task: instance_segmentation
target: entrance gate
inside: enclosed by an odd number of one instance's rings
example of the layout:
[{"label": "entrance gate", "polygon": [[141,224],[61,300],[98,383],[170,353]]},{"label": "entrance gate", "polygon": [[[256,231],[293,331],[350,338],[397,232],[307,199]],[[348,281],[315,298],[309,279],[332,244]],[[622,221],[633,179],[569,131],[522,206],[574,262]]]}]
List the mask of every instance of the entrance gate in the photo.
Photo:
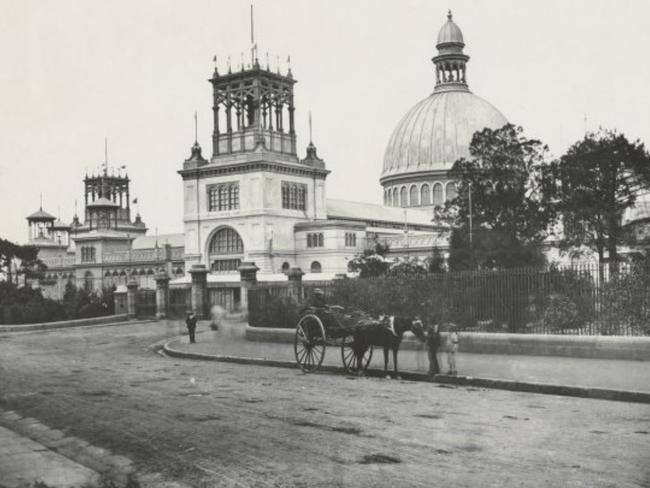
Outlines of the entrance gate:
[{"label": "entrance gate", "polygon": [[147,289],[141,289],[137,291],[136,308],[136,315],[138,318],[147,317],[154,317],[156,313],[156,291]]},{"label": "entrance gate", "polygon": [[169,308],[168,313],[170,318],[183,318],[187,312],[191,310],[191,288],[170,288],[169,293]]},{"label": "entrance gate", "polygon": [[239,287],[225,287],[221,288],[210,288],[208,291],[208,298],[209,306],[217,305],[223,307],[226,311],[231,312],[237,311],[240,307],[241,299],[241,291]]}]

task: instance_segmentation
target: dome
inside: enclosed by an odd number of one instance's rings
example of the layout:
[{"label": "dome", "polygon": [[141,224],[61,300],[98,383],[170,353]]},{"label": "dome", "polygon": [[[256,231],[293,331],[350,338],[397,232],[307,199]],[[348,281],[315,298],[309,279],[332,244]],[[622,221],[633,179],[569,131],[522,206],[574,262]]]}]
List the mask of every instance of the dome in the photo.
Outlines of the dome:
[{"label": "dome", "polygon": [[442,27],[439,32],[437,40],[437,45],[453,43],[458,44],[464,45],[463,35],[459,27],[453,22],[451,12],[449,12],[448,16],[448,20]]},{"label": "dome", "polygon": [[469,146],[474,133],[487,127],[494,129],[500,128],[507,123],[506,118],[490,103],[466,90],[438,91],[418,103],[403,117],[392,134],[385,152],[382,178],[415,172],[449,170],[457,159],[469,156]]}]

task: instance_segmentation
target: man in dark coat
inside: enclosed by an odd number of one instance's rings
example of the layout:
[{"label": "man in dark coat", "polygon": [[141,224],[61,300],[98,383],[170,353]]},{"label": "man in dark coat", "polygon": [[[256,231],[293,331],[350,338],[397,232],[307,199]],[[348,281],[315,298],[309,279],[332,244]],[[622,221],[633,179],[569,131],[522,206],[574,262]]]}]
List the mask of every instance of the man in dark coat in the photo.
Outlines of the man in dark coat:
[{"label": "man in dark coat", "polygon": [[190,343],[195,343],[195,332],[198,320],[196,316],[193,312],[189,312],[187,316],[186,323],[189,335],[189,339]]},{"label": "man in dark coat", "polygon": [[438,350],[441,345],[441,337],[438,324],[434,324],[429,330],[428,335],[426,340],[427,344],[428,351],[429,365],[429,374],[434,375],[440,373],[440,367],[438,362],[437,353]]}]

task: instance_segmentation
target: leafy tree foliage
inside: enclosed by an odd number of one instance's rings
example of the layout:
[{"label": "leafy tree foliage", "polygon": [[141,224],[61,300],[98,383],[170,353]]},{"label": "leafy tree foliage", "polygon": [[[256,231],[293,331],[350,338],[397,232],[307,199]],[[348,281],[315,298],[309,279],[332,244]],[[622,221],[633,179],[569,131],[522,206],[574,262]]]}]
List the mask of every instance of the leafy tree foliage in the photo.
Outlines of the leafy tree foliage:
[{"label": "leafy tree foliage", "polygon": [[618,261],[617,246],[624,242],[625,235],[621,220],[624,211],[634,205],[639,191],[650,189],[650,156],[640,141],[630,142],[625,136],[614,131],[602,130],[595,133],[587,133],[583,140],[576,142],[554,165],[553,171],[559,184],[555,187],[555,196],[558,203],[558,209],[564,221],[564,233],[562,243],[565,248],[585,245],[597,251],[601,264],[606,250],[611,263]]},{"label": "leafy tree foliage", "polygon": [[[539,141],[526,138],[521,127],[508,124],[499,129],[493,130],[488,128],[475,133],[469,148],[470,155],[468,159],[462,158],[455,162],[450,174],[457,182],[457,197],[448,203],[447,212],[451,215],[455,229],[450,240],[450,269],[455,270],[482,268],[503,268],[534,265],[544,260],[538,246],[547,235],[551,224],[555,218],[554,208],[550,200],[551,175],[545,162],[548,148]],[[471,237],[470,243],[470,214],[472,218]]]},{"label": "leafy tree foliage", "polygon": [[16,284],[18,283],[19,276],[37,276],[47,268],[38,258],[38,248],[28,245],[19,245],[7,240],[0,238],[0,274],[6,277],[7,281]]},{"label": "leafy tree foliage", "polygon": [[380,276],[386,273],[390,267],[391,262],[385,257],[389,250],[389,246],[376,242],[374,249],[365,249],[362,254],[356,257],[349,262],[349,269],[354,272],[359,272],[359,276],[363,278]]}]

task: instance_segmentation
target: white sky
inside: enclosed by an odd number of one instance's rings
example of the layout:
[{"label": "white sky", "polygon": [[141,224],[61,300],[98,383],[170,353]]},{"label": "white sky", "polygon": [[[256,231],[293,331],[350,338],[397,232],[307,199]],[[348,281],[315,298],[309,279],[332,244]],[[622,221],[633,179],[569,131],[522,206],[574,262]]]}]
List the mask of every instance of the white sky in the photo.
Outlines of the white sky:
[{"label": "white sky", "polygon": [[[528,136],[543,139],[558,156],[588,128],[615,127],[630,137],[650,141],[650,65],[646,60],[650,42],[650,1],[606,1],[321,0],[255,0],[255,29],[261,61],[269,50],[274,68],[279,54],[284,72],[288,53],[297,83],[295,90],[299,156],[303,156],[308,137],[308,109],[313,113],[314,141],[332,174],[327,179],[328,197],[381,203],[382,193],[379,184],[385,146],[394,127],[409,108],[432,92],[434,78],[432,62],[437,34],[450,7],[465,37],[470,90],[494,104],[511,122],[523,125]],[[194,135],[193,112],[199,110],[199,140],[207,157],[211,154],[211,88],[212,58],[216,53],[222,73],[229,54],[237,67],[241,52],[250,53],[249,1],[170,1],[158,0],[64,1],[0,0],[0,237],[24,242],[27,236],[26,216],[37,209],[42,191],[45,210],[70,222],[76,198],[82,213],[84,171],[103,163],[105,135],[109,140],[109,163],[114,166],[127,165],[132,182],[131,197],[138,197],[140,213],[152,234],[157,225],[159,233],[182,232],[181,177],[176,173],[189,153]]]}]

